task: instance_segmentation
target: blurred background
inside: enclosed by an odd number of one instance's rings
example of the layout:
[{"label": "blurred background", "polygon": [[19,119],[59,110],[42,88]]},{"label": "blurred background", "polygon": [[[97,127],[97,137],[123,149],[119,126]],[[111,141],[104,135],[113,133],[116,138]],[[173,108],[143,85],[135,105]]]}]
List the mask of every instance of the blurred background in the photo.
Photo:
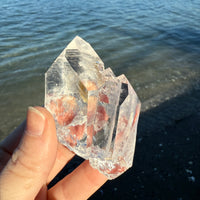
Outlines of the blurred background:
[{"label": "blurred background", "polygon": [[199,199],[200,193],[200,105],[199,101],[200,97],[200,0],[182,0],[171,1],[151,0],[153,1],[139,0],[133,1],[111,0],[91,1],[81,0],[59,0],[55,1],[39,0],[1,0],[0,9],[0,137],[1,140],[25,119],[27,106],[44,105],[44,74],[55,59],[73,38],[78,35],[90,43],[105,63],[105,67],[111,67],[116,75],[125,74],[135,89],[142,103],[142,111],[139,123],[136,151],[133,167],[116,180],[107,183],[90,199],[175,199],[179,200],[190,199]]}]

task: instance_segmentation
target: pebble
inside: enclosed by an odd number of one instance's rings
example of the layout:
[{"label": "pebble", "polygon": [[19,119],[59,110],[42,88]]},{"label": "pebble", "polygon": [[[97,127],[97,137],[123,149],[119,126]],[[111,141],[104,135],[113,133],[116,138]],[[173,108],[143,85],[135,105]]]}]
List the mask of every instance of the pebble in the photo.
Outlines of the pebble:
[{"label": "pebble", "polygon": [[171,175],[172,174],[168,173],[168,177],[171,177]]},{"label": "pebble", "polygon": [[193,176],[189,177],[188,176],[188,180],[191,182],[195,182],[195,177]]},{"label": "pebble", "polygon": [[104,193],[102,189],[99,190],[102,196],[103,196]]},{"label": "pebble", "polygon": [[143,139],[144,138],[138,138],[137,141],[138,142],[140,143]]},{"label": "pebble", "polygon": [[188,164],[191,165],[194,163],[191,161],[189,161]]},{"label": "pebble", "polygon": [[192,174],[192,170],[186,169],[185,170],[188,174]]}]

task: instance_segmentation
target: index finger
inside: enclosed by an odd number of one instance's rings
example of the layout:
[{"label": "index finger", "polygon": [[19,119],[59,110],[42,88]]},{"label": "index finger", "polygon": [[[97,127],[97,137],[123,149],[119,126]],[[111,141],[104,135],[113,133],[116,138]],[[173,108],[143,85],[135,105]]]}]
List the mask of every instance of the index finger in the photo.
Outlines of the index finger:
[{"label": "index finger", "polygon": [[55,199],[64,200],[68,199],[73,200],[80,199],[78,200],[83,200],[87,199],[97,190],[107,181],[107,177],[99,172],[98,170],[91,167],[89,163],[90,162],[86,160],[74,170],[74,171],[59,182],[53,187],[48,191],[48,195],[49,199]]}]

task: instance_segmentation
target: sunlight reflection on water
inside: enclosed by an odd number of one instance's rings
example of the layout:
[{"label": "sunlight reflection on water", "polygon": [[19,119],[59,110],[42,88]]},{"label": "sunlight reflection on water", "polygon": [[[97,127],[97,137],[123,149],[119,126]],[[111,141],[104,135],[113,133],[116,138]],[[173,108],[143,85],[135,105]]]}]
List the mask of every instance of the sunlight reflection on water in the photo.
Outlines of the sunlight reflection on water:
[{"label": "sunlight reflection on water", "polygon": [[44,73],[66,45],[70,41],[77,35],[81,36],[91,44],[100,56],[107,67],[111,67],[117,75],[124,73],[133,85],[140,98],[144,104],[150,100],[159,103],[159,97],[160,102],[177,95],[193,87],[198,85],[200,78],[200,70],[199,66],[200,62],[200,11],[197,5],[199,1],[175,1],[177,2],[155,0],[155,1],[123,1],[118,0],[108,1],[104,0],[100,2],[92,1],[33,1],[29,2],[24,0],[20,1],[2,0],[0,10],[1,15],[0,21],[0,98],[1,132],[5,134],[13,129],[25,117],[26,107],[29,105],[43,105],[44,87]]}]

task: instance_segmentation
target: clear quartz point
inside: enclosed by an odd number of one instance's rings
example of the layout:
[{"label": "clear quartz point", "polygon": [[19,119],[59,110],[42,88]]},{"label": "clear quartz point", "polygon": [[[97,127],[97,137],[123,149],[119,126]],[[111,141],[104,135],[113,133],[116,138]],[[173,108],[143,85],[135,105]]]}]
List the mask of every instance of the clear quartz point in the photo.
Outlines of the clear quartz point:
[{"label": "clear quartz point", "polygon": [[89,161],[92,167],[96,168],[110,179],[116,178],[132,166],[135,146],[137,127],[141,104],[134,90],[125,76],[123,75],[116,77],[110,68],[104,69],[104,64],[92,47],[80,37],[76,36],[57,58],[45,74],[45,106],[52,114],[55,120],[58,139],[60,142],[78,155]]}]

